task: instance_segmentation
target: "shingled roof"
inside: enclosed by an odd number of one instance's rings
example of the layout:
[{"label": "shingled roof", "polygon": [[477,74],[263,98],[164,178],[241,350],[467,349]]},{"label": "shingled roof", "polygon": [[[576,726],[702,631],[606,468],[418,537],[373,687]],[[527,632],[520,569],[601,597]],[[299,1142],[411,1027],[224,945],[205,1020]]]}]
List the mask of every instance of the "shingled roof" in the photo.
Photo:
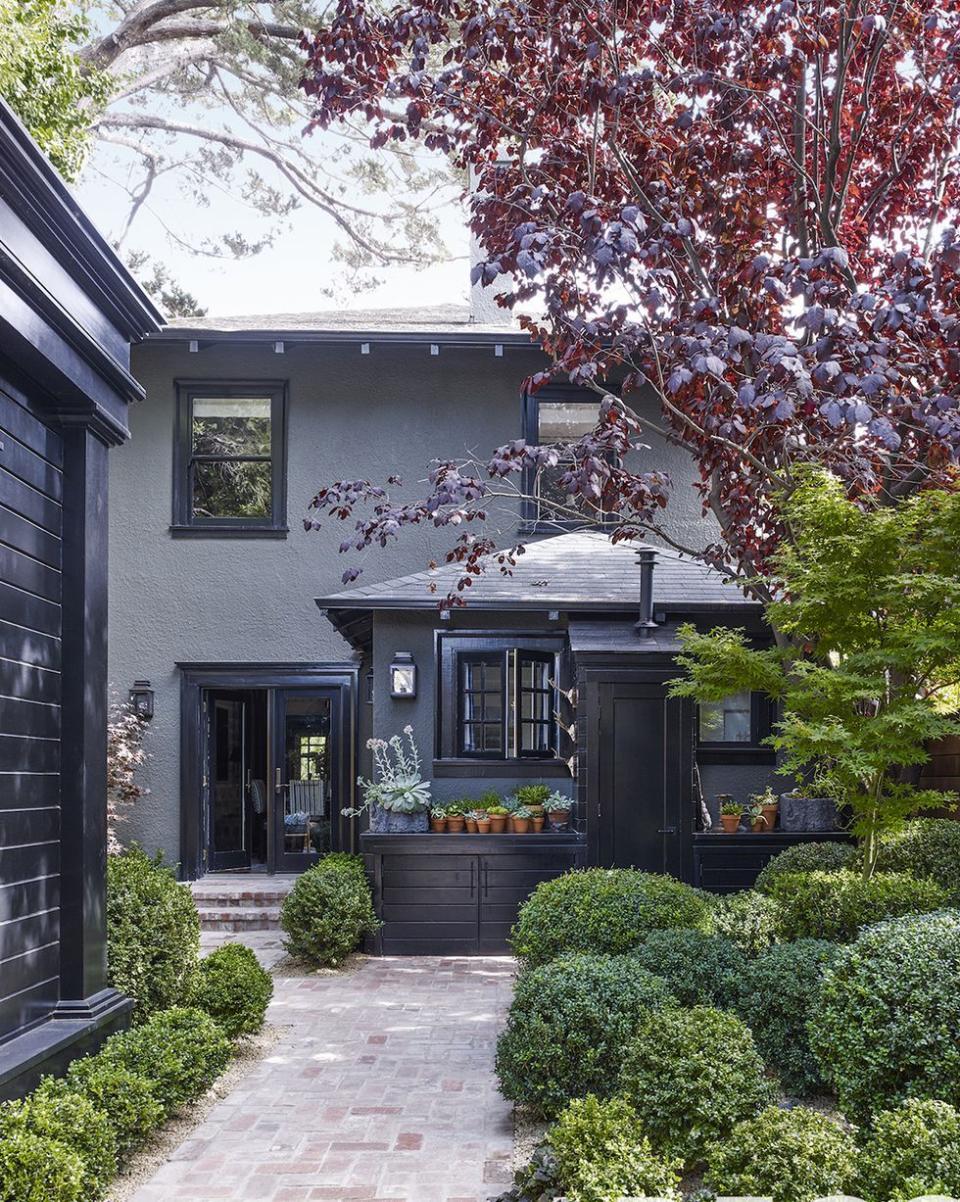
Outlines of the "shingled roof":
[{"label": "shingled roof", "polygon": [[[639,598],[640,574],[636,558],[637,544],[612,542],[607,535],[594,531],[564,533],[529,544],[510,575],[504,575],[493,562],[465,594],[471,608],[514,610],[622,610],[634,608]],[[757,609],[720,571],[659,545],[654,576],[654,608],[682,612],[745,607]],[[362,584],[317,600],[318,607],[327,610],[429,609],[454,588],[463,571],[458,565],[443,565],[435,570],[422,572],[379,583]]]}]

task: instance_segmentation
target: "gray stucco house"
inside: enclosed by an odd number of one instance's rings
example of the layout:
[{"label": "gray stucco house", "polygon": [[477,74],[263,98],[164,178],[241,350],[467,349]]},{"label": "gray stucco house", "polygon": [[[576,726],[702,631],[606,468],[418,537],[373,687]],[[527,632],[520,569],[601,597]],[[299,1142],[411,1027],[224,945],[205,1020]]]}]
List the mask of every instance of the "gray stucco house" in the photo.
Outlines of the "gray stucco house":
[{"label": "gray stucco house", "polygon": [[[118,696],[145,679],[154,695],[145,798],[122,832],[178,862],[187,879],[215,871],[298,871],[325,848],[364,849],[376,881],[394,869],[404,875],[400,842],[383,846],[340,811],[353,803],[357,772],[368,773],[366,739],[414,726],[436,797],[443,799],[540,779],[576,797],[575,831],[531,867],[514,860],[516,891],[573,863],[631,864],[726,888],[744,885],[784,839],[745,836],[713,865],[704,852],[696,766],[707,798],[723,790],[744,797],[770,780],[772,753],[761,744],[771,717],[749,696],[698,717],[690,706],[665,698],[679,620],[744,623],[764,637],[757,610],[713,570],[661,548],[653,575],[653,632],[644,639],[637,634],[641,574],[634,551],[595,531],[571,530],[551,519],[549,480],[539,482],[538,498],[504,519],[503,541],[520,531],[532,544],[513,577],[487,573],[466,608],[441,617],[426,565],[445,556],[450,535],[424,528],[367,557],[360,582],[344,590],[338,523],[308,533],[301,520],[317,487],[338,478],[422,480],[432,457],[480,452],[517,437],[547,443],[594,426],[597,406],[593,394],[558,385],[526,396],[522,382],[545,363],[526,335],[459,309],[281,316],[177,322],[135,349],[133,368],[147,398],[130,413],[132,439],[112,459],[110,679]],[[466,918],[435,946],[498,946],[515,902],[505,895],[483,938],[472,907],[491,863],[479,861],[480,843],[426,835],[405,855],[454,855],[438,865],[471,889]],[[642,465],[671,472],[675,489],[666,522],[686,544],[705,545],[710,538],[685,452],[652,436]],[[459,697],[471,661],[489,686],[482,747],[458,728]],[[391,698],[387,673],[399,652],[418,669],[416,697]],[[383,946],[421,948],[424,928],[390,930]],[[538,695],[506,683],[522,674],[538,684]],[[543,720],[518,731],[531,706]],[[297,816],[312,816],[307,838]]]}]

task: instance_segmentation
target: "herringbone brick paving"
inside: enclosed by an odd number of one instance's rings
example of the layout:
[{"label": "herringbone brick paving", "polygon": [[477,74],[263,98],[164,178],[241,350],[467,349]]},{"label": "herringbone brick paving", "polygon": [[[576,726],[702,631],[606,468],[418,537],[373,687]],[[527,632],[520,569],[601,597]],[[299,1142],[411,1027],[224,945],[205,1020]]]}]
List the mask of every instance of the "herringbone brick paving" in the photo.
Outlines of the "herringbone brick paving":
[{"label": "herringbone brick paving", "polygon": [[481,1202],[508,1183],[512,1138],[512,1109],[498,1095],[493,1070],[495,1040],[511,995],[513,962],[505,957],[366,959],[340,975],[278,977],[268,1020],[283,1026],[282,1038],[134,1196],[134,1202]]}]

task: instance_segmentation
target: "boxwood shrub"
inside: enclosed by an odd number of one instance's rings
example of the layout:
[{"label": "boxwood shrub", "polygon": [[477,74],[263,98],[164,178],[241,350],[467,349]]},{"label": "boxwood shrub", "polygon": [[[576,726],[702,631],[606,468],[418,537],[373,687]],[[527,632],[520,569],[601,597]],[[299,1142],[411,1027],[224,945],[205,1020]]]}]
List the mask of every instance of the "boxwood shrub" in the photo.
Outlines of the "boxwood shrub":
[{"label": "boxwood shrub", "polygon": [[652,932],[630,955],[641,966],[666,981],[670,991],[682,1005],[715,1005],[721,1007],[735,1004],[739,999],[740,981],[746,967],[746,956],[736,945],[722,936],[709,934],[693,929],[668,929]]},{"label": "boxwood shrub", "polygon": [[902,873],[881,873],[865,881],[857,871],[842,870],[834,872],[789,873],[775,877],[768,888],[779,904],[779,930],[782,939],[814,938],[846,942],[855,938],[860,928],[886,919],[913,913],[931,912],[942,908],[948,900],[945,891],[932,880],[919,880]]},{"label": "boxwood shrub", "polygon": [[785,1089],[794,1095],[807,1096],[827,1089],[817,1061],[810,1049],[806,1022],[816,1006],[825,969],[837,958],[840,948],[839,944],[818,940],[802,939],[791,943],[775,945],[747,964],[741,979],[742,1012],[750,1024],[756,1043],[768,1066],[778,1074]]},{"label": "boxwood shrub", "polygon": [[755,889],[763,893],[769,892],[773,882],[778,876],[800,872],[824,871],[829,872],[854,867],[857,856],[857,847],[851,843],[826,841],[797,844],[771,858],[759,874],[755,883]]},{"label": "boxwood shrub", "polygon": [[704,1181],[705,1186],[720,1195],[735,1196],[771,1197],[774,1202],[811,1202],[818,1198],[844,1194],[849,1189],[856,1170],[857,1149],[853,1138],[833,1119],[804,1107],[787,1111],[772,1106],[755,1117],[737,1124],[726,1139],[713,1145],[707,1153],[708,1168]]},{"label": "boxwood shrub", "polygon": [[191,986],[189,1002],[214,1018],[231,1038],[257,1033],[262,1028],[267,1008],[273,994],[273,982],[269,973],[261,967],[252,949],[239,942],[221,946],[201,960]]},{"label": "boxwood shrub", "polygon": [[518,980],[505,1027],[497,1043],[496,1069],[503,1095],[510,1100],[527,1104],[549,1117],[556,1114],[570,1099],[592,1093],[605,1097],[614,1091],[624,1049],[641,1017],[674,1001],[665,983],[626,957],[574,954],[524,972]]},{"label": "boxwood shrub", "polygon": [[639,1198],[679,1199],[679,1165],[657,1157],[642,1130],[637,1112],[622,1097],[602,1101],[592,1094],[582,1099],[574,1099],[560,1114],[546,1137],[556,1159],[556,1183],[562,1195],[571,1202],[617,1202],[624,1197]]},{"label": "boxwood shrub", "polygon": [[82,1170],[82,1196],[85,1202],[95,1202],[103,1197],[107,1185],[117,1171],[117,1143],[109,1118],[85,1097],[72,1091],[63,1081],[46,1078],[32,1095],[21,1101],[8,1102],[0,1106],[0,1144],[18,1132],[32,1134],[65,1146],[78,1155]]},{"label": "boxwood shrub", "polygon": [[915,877],[933,879],[948,893],[950,906],[960,905],[960,822],[951,819],[919,818],[907,823],[903,831],[882,846],[878,865],[885,871],[907,872]]},{"label": "boxwood shrub", "polygon": [[183,1002],[199,956],[199,915],[189,888],[176,881],[172,870],[164,865],[159,857],[152,859],[137,846],[120,854],[108,857],[107,892],[108,972],[110,983],[136,1001],[132,1021],[142,1022],[154,1012]]},{"label": "boxwood shrub", "polygon": [[0,1137],[0,1202],[87,1202],[84,1164],[79,1155],[65,1144],[36,1134],[21,1127]]},{"label": "boxwood shrub", "polygon": [[825,972],[820,997],[808,1023],[811,1046],[825,1076],[835,1086],[842,1110],[857,1121],[910,1097],[935,1098],[960,1107],[960,911],[946,911],[891,920],[864,930],[837,958]]},{"label": "boxwood shrub", "polygon": [[97,1055],[75,1061],[69,1066],[66,1081],[73,1090],[84,1095],[109,1119],[116,1138],[118,1157],[121,1161],[144,1142],[163,1121],[163,1107],[156,1098],[152,1084],[142,1075],[106,1061]]},{"label": "boxwood shrub", "polygon": [[779,904],[764,893],[748,890],[741,892],[717,897],[714,902],[713,927],[715,933],[721,935],[737,945],[748,956],[755,956],[773,944],[778,940]]},{"label": "boxwood shrub", "polygon": [[710,930],[712,902],[706,895],[670,877],[625,869],[590,869],[573,871],[540,884],[521,908],[511,935],[512,948],[525,966],[541,965],[565,953],[580,952],[617,954],[637,946],[651,930],[672,927]]},{"label": "boxwood shrub", "polygon": [[196,1008],[174,1007],[156,1014],[144,1024],[110,1037],[98,1056],[103,1062],[120,1066],[130,1071],[141,1073],[151,1081],[156,1098],[167,1114],[204,1093],[227,1065],[231,1054],[231,1044],[223,1030],[208,1014]]},{"label": "boxwood shrub", "polygon": [[368,884],[358,857],[330,855],[326,857],[298,877],[293,887],[284,899],[281,909],[280,924],[287,937],[285,943],[291,954],[318,965],[338,966],[359,946],[364,935],[377,929],[378,925]]},{"label": "boxwood shrub", "polygon": [[913,1099],[877,1116],[861,1150],[859,1177],[855,1192],[869,1202],[908,1202],[913,1198],[936,1195],[960,1198],[960,1112],[943,1101]]},{"label": "boxwood shrub", "polygon": [[771,1088],[765,1077],[763,1061],[755,1046],[749,1028],[733,1014],[704,1006],[643,1015],[624,1054],[618,1091],[631,1102],[656,1150],[692,1162],[700,1160],[709,1144],[727,1134],[737,1122],[755,1116],[771,1099]]}]

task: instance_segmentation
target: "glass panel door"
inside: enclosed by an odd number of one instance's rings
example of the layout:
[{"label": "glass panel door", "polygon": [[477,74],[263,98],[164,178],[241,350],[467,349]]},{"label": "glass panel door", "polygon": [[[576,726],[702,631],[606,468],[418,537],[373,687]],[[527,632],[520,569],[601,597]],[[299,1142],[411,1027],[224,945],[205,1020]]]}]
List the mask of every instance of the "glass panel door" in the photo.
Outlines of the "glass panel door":
[{"label": "glass panel door", "polygon": [[341,803],[338,793],[339,751],[339,696],[337,690],[280,690],[275,695],[275,792],[276,868],[281,871],[301,871],[325,852],[333,850]]},{"label": "glass panel door", "polygon": [[211,870],[250,868],[251,863],[250,841],[251,821],[248,781],[248,712],[245,696],[211,693],[207,700],[209,725],[207,779],[209,853]]}]

